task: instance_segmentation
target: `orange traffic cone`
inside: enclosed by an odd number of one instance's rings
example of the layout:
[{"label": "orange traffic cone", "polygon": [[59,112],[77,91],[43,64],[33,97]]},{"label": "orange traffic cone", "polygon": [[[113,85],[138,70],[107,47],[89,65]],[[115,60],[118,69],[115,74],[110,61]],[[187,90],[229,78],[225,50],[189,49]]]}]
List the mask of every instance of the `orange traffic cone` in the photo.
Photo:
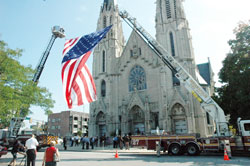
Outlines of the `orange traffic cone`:
[{"label": "orange traffic cone", "polygon": [[224,160],[230,160],[228,156],[226,148],[224,148]]},{"label": "orange traffic cone", "polygon": [[117,150],[116,151],[115,158],[119,158],[119,156]]}]

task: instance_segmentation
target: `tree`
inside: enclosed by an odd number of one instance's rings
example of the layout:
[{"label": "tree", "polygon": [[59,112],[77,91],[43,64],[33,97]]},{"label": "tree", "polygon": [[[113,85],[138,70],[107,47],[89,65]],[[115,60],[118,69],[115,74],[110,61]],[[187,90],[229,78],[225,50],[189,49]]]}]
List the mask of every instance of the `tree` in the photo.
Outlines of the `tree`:
[{"label": "tree", "polygon": [[1,127],[5,127],[9,125],[9,122],[12,117],[26,116],[33,111],[30,110],[31,105],[38,106],[44,110],[46,114],[50,114],[52,111],[49,109],[53,108],[54,102],[51,98],[51,93],[49,93],[47,89],[42,87],[37,86],[32,80],[34,74],[34,70],[30,66],[26,67],[22,65],[18,62],[18,58],[22,56],[22,50],[18,49],[15,50],[8,48],[5,42],[0,40],[0,117],[2,126]]},{"label": "tree", "polygon": [[219,73],[219,80],[223,85],[219,88],[217,88],[218,95],[216,98],[216,100],[221,106],[225,112],[225,113],[230,115],[230,123],[236,127],[237,118],[240,117],[243,119],[250,119],[250,61],[250,21],[247,23],[240,23],[234,31],[236,38],[228,41],[228,45],[229,44],[231,48],[231,52],[227,54],[227,55],[223,62],[223,66]]},{"label": "tree", "polygon": [[83,131],[79,130],[77,131],[77,135],[81,137],[83,133],[81,132]]}]

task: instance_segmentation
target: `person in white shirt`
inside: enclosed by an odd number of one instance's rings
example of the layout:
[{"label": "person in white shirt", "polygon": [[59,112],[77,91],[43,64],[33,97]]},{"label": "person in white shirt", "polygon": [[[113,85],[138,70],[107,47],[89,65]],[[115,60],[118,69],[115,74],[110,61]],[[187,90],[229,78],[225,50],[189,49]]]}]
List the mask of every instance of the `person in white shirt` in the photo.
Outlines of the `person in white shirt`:
[{"label": "person in white shirt", "polygon": [[35,166],[36,154],[36,149],[38,145],[38,141],[36,139],[34,134],[32,134],[32,137],[26,141],[25,146],[27,149],[27,166],[31,166],[29,165],[32,164],[32,166]]}]

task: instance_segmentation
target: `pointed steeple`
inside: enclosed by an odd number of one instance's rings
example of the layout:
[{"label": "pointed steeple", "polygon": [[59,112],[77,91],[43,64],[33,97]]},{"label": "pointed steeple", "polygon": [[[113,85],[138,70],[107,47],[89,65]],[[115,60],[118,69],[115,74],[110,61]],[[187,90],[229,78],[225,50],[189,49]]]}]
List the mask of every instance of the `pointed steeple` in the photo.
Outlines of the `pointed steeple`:
[{"label": "pointed steeple", "polygon": [[183,0],[157,0],[157,9],[156,18],[159,22],[160,20],[163,21],[164,19],[164,22],[172,22],[174,20],[181,19],[185,19],[186,17],[184,11],[184,9],[182,3]]},{"label": "pointed steeple", "polygon": [[111,8],[116,6],[116,1],[114,0],[104,0],[103,4],[102,9],[111,10]]}]

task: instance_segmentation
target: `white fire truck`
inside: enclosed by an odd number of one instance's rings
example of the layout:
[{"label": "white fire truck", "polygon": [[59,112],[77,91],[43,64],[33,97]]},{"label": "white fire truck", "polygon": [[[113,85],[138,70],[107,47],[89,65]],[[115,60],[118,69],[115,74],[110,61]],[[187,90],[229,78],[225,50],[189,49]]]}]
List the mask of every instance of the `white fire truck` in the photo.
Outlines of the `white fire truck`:
[{"label": "white fire truck", "polygon": [[138,146],[152,150],[156,150],[159,155],[161,150],[166,151],[174,155],[178,155],[186,153],[190,155],[197,155],[201,152],[205,152],[209,151],[218,152],[222,151],[226,148],[228,152],[250,152],[250,120],[241,120],[239,117],[237,122],[239,131],[238,135],[232,136],[231,132],[229,131],[228,124],[225,117],[224,111],[220,107],[210,96],[188,72],[181,66],[179,62],[175,60],[173,56],[172,56],[148,33],[146,31],[138,22],[125,11],[121,11],[119,14],[125,21],[148,45],[156,54],[170,69],[180,81],[193,96],[200,102],[202,109],[208,113],[213,119],[215,123],[216,127],[216,133],[213,137],[199,138],[196,134],[176,135],[163,134],[159,135],[139,136],[131,136],[132,140],[131,141],[132,146]]}]

